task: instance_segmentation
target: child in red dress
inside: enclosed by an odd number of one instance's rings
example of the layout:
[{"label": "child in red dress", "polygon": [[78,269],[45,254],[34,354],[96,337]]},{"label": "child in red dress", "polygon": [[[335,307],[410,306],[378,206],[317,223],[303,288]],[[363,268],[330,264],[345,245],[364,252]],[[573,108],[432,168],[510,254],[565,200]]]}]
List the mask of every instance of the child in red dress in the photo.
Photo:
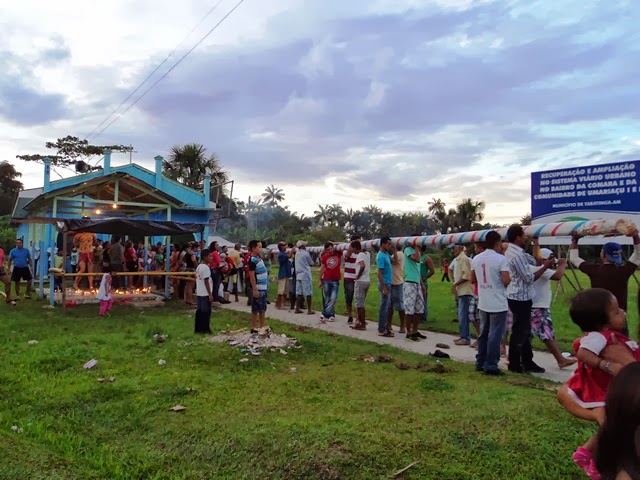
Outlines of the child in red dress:
[{"label": "child in red dress", "polygon": [[[626,327],[626,312],[620,308],[616,299],[609,291],[597,288],[582,291],[571,301],[570,315],[574,323],[580,327],[587,334],[575,340],[573,345],[578,361],[577,369],[564,387],[573,402],[583,409],[590,409],[592,413],[591,419],[602,423],[604,416],[604,410],[607,388],[613,377],[621,369],[621,365],[604,360],[600,355],[606,347],[615,343],[625,345],[637,358],[640,353],[637,343],[630,340],[619,332]],[[592,480],[601,478],[593,459],[593,450],[596,440],[595,435],[573,453],[572,459]],[[571,405],[561,401],[567,410],[580,418],[586,418],[572,410]]]}]

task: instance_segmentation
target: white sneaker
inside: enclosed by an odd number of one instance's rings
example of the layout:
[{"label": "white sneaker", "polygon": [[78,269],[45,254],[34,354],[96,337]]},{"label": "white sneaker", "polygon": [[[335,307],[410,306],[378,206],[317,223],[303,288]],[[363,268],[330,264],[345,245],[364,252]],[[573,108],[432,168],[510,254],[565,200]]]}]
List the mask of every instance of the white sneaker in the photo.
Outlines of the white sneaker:
[{"label": "white sneaker", "polygon": [[335,317],[333,316],[332,315],[329,319],[329,322],[333,322],[335,321]]}]

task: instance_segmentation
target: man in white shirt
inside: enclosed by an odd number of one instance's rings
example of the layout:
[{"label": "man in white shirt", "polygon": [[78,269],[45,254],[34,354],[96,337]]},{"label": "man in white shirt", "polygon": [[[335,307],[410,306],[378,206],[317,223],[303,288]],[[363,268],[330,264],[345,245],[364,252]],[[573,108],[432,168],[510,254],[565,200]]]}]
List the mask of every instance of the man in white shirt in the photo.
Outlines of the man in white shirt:
[{"label": "man in white shirt", "polygon": [[359,330],[366,330],[366,299],[370,286],[370,256],[369,252],[363,251],[361,245],[360,241],[356,240],[351,242],[351,249],[356,255],[355,267],[356,271],[356,275],[354,284],[354,294],[356,309],[356,323],[354,329]]},{"label": "man in white shirt", "polygon": [[[534,283],[534,293],[531,314],[531,335],[537,335],[545,344],[549,352],[553,355],[561,369],[574,364],[577,360],[564,358],[555,340],[555,335],[552,321],[550,308],[552,300],[552,295],[551,280],[557,281],[561,280],[564,274],[567,263],[567,259],[559,259],[557,265],[557,270],[547,269]],[[555,255],[552,250],[543,247],[540,251],[540,260],[555,259]],[[542,267],[540,265],[530,267],[534,273]]]},{"label": "man in white shirt", "polygon": [[196,287],[197,307],[195,315],[195,333],[211,333],[210,327],[211,305],[213,301],[212,288],[211,269],[209,265],[211,258],[210,250],[205,249],[201,253],[201,262],[196,269]]},{"label": "man in white shirt", "polygon": [[505,256],[499,253],[502,249],[500,235],[494,231],[490,231],[485,239],[487,249],[472,260],[471,283],[478,283],[478,305],[481,327],[481,331],[478,341],[478,352],[476,356],[476,370],[481,371],[488,375],[503,375],[502,371],[497,367],[500,359],[500,347],[506,324],[508,305],[506,288],[511,281],[509,263]]}]

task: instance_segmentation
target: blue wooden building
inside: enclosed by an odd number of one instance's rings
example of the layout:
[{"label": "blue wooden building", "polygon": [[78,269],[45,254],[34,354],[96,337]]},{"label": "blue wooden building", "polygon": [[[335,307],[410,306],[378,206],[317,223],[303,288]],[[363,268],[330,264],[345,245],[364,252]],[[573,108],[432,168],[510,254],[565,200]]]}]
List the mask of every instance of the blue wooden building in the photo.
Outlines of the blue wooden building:
[{"label": "blue wooden building", "polygon": [[[20,192],[13,209],[12,219],[18,226],[18,238],[22,238],[25,246],[34,251],[38,246],[45,259],[47,248],[55,249],[59,241],[55,220],[75,218],[123,218],[194,223],[204,225],[203,238],[208,239],[208,227],[215,215],[218,206],[210,200],[211,177],[205,177],[203,191],[197,191],[168,178],[162,174],[163,157],[155,156],[155,172],[136,164],[111,167],[111,151],[105,150],[102,170],[58,180],[51,180],[51,163],[49,159],[44,160],[44,180],[42,188],[28,189]],[[40,279],[47,275],[47,262],[39,262]],[[150,238],[152,242],[168,240],[163,238]],[[106,241],[109,235],[97,235]],[[144,239],[130,238],[137,241]]]}]

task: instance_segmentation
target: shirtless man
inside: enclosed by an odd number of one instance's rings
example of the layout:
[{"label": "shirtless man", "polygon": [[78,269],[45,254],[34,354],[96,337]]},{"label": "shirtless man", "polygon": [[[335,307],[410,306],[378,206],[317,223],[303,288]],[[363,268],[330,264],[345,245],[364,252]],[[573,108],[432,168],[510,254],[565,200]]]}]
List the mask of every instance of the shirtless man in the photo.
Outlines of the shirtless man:
[{"label": "shirtless man", "polygon": [[[78,273],[94,273],[93,263],[94,265],[94,248],[97,244],[97,238],[95,234],[87,232],[82,232],[75,235],[73,241],[73,245],[77,248],[79,253],[78,264]],[[76,276],[73,288],[78,289],[81,277],[80,276]],[[93,276],[88,276],[88,284],[92,289],[93,285]]]},{"label": "shirtless man", "polygon": [[6,271],[4,267],[5,261],[5,252],[0,245],[0,282],[4,283],[5,287],[5,293],[6,303],[16,305],[16,302],[11,299],[11,285],[10,278]]}]

